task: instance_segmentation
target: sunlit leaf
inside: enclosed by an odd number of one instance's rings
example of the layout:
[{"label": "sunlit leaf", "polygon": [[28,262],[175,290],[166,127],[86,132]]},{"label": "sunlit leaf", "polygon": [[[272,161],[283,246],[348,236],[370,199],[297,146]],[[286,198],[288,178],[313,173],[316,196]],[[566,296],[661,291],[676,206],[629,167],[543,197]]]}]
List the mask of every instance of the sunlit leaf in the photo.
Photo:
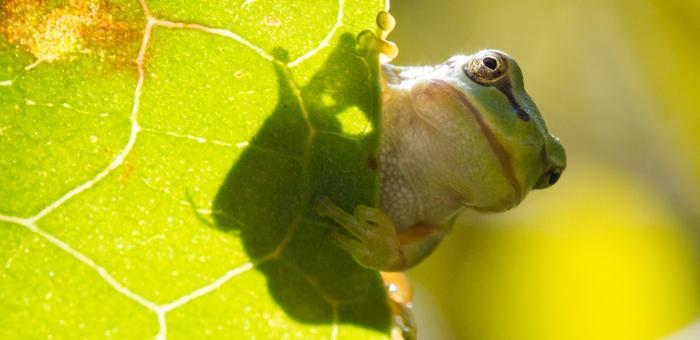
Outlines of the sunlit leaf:
[{"label": "sunlit leaf", "polygon": [[0,338],[37,337],[165,337],[186,338],[207,336],[253,338],[384,338],[390,322],[381,283],[376,273],[359,267],[348,255],[328,242],[325,235],[332,225],[312,213],[313,202],[323,195],[349,210],[356,204],[376,205],[377,174],[372,161],[378,138],[379,89],[377,55],[355,46],[358,32],[375,28],[375,15],[386,7],[383,1],[207,1],[51,1],[12,0],[0,2],[0,331]]}]

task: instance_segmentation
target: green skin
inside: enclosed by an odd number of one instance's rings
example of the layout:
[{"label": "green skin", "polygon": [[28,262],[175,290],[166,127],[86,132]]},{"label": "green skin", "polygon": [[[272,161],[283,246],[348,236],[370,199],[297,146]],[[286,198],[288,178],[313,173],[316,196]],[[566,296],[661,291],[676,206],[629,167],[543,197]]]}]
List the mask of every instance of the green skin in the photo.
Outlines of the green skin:
[{"label": "green skin", "polygon": [[382,138],[379,151],[380,189],[380,209],[359,205],[351,215],[324,198],[317,206],[317,212],[334,220],[356,238],[334,231],[330,236],[335,243],[350,253],[361,266],[381,271],[403,271],[418,263],[431,253],[449,230],[456,215],[467,207],[483,211],[505,211],[519,204],[530,190],[545,188],[556,182],[566,166],[565,150],[558,140],[548,132],[544,121],[534,103],[524,89],[522,73],[516,61],[502,51],[484,50],[470,56],[454,56],[444,63],[433,67],[402,67],[383,65],[383,81]]}]

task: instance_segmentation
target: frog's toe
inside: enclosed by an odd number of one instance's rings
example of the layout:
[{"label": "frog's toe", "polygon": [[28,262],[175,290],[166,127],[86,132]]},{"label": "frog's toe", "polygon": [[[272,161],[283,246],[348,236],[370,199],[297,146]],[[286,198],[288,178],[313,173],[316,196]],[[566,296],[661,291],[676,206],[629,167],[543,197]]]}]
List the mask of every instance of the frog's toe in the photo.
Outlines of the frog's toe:
[{"label": "frog's toe", "polygon": [[394,323],[392,330],[392,339],[412,340],[416,340],[417,329],[416,322],[412,312],[410,306],[406,304],[402,304],[391,300],[389,300],[390,307],[392,310],[392,315]]},{"label": "frog's toe", "polygon": [[367,223],[372,224],[383,229],[389,229],[393,231],[395,229],[393,222],[390,217],[383,213],[381,209],[379,209],[361,205],[360,205],[355,208],[354,213],[358,220]]},{"label": "frog's toe", "polygon": [[380,209],[360,205],[355,208],[354,214],[350,214],[339,207],[327,198],[322,198],[316,205],[315,210],[319,215],[329,217],[345,228],[349,232],[360,240],[366,243],[372,243],[373,240],[389,236],[395,237],[395,233],[394,226],[390,218],[383,213]]},{"label": "frog's toe", "polygon": [[349,252],[354,255],[354,253],[361,249],[365,248],[362,243],[337,231],[330,231],[328,234],[329,239],[336,245],[341,248]]}]

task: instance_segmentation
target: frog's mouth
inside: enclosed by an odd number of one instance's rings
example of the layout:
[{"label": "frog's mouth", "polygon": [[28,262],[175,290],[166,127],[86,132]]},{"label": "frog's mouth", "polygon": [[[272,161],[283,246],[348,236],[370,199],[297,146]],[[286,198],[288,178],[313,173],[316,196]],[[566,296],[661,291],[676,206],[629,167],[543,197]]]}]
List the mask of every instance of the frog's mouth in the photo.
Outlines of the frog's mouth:
[{"label": "frog's mouth", "polygon": [[438,79],[432,79],[431,82],[433,85],[438,87],[463,106],[473,117],[477,123],[483,135],[486,139],[495,157],[498,161],[501,167],[504,176],[512,187],[514,194],[509,207],[512,207],[520,203],[524,197],[524,191],[516,178],[515,171],[510,155],[506,150],[502,143],[498,140],[493,132],[484,120],[483,116],[479,110],[473,105],[463,93],[457,90],[446,82]]}]

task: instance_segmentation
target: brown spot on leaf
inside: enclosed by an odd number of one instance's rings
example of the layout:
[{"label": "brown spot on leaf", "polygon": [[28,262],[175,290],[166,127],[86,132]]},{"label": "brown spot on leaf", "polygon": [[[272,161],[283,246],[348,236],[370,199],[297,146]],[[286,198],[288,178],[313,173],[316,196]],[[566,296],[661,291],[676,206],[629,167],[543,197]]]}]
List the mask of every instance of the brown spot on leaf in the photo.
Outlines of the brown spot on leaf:
[{"label": "brown spot on leaf", "polygon": [[122,21],[115,19],[120,16],[123,9],[103,1],[91,0],[74,0],[62,1],[57,4],[41,0],[5,0],[0,6],[0,31],[10,43],[22,45],[40,61],[51,62],[58,60],[73,58],[80,54],[95,54],[104,60],[109,61],[118,66],[134,65],[140,39],[140,30],[137,23]]},{"label": "brown spot on leaf", "polygon": [[268,26],[276,27],[281,25],[281,21],[276,17],[271,15],[264,16],[263,23]]},{"label": "brown spot on leaf", "polygon": [[120,183],[124,186],[126,186],[130,180],[134,172],[135,168],[135,166],[133,158],[133,152],[132,154],[124,159],[124,161],[120,175]]},{"label": "brown spot on leaf", "polygon": [[370,156],[369,158],[368,156],[367,163],[368,167],[372,170],[376,170],[377,168],[377,160],[374,156]]}]

